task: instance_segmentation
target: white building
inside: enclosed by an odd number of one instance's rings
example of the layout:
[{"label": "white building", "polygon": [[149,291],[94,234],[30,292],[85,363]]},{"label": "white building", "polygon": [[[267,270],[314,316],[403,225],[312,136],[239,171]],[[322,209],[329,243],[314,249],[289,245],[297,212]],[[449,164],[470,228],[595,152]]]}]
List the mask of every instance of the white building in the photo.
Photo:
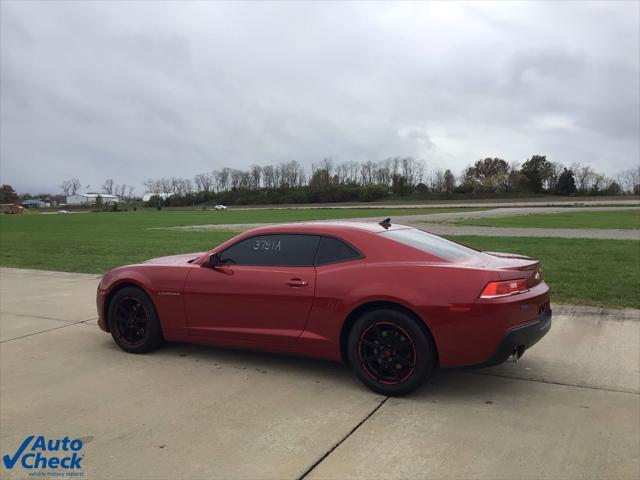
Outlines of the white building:
[{"label": "white building", "polygon": [[117,196],[108,194],[88,193],[84,194],[80,194],[70,195],[66,197],[66,205],[95,205],[99,196],[104,204],[111,204],[116,203],[120,200]]},{"label": "white building", "polygon": [[164,200],[172,196],[171,194],[163,193],[156,193],[158,194],[152,193],[147,193],[143,195],[142,199],[144,202],[148,202],[149,200],[155,196],[157,196]]}]

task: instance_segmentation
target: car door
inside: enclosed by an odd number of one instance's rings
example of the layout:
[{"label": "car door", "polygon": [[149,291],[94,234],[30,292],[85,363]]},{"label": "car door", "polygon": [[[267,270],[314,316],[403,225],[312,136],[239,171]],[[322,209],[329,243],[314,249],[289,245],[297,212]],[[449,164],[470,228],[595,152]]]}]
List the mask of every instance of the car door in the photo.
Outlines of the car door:
[{"label": "car door", "polygon": [[314,298],[316,279],[314,261],[320,238],[314,235],[294,234],[267,234],[246,238],[219,253],[219,264],[214,268],[194,268],[187,278],[184,291],[186,312],[190,335],[232,340],[250,341],[266,343],[294,343],[305,327]]}]

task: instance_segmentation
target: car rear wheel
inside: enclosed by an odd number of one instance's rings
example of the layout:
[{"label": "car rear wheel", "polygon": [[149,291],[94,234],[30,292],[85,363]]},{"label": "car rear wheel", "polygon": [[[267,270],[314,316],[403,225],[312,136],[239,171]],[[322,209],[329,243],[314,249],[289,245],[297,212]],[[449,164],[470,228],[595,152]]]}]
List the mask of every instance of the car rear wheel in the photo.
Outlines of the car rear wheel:
[{"label": "car rear wheel", "polygon": [[358,319],[351,330],[348,340],[348,359],[351,367],[358,378],[372,390],[383,395],[396,396],[405,395],[417,389],[432,372],[436,363],[436,355],[434,343],[428,332],[420,326],[414,318],[402,312],[391,309],[380,309],[367,312]]},{"label": "car rear wheel", "polygon": [[141,289],[134,287],[126,287],[116,292],[109,304],[108,313],[108,324],[113,339],[120,348],[130,353],[143,353],[151,351],[159,347],[163,341],[161,329],[157,314],[153,304],[149,297]]}]

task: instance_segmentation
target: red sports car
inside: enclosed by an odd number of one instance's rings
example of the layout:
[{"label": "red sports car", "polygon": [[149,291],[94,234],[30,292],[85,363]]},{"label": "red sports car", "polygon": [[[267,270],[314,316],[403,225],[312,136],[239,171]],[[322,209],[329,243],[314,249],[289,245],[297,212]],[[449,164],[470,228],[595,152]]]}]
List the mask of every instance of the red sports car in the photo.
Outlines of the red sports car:
[{"label": "red sports car", "polygon": [[207,252],[164,257],[114,269],[103,277],[96,294],[100,329],[111,333],[116,343],[126,352],[141,353],[155,349],[165,340],[265,350],[348,362],[358,378],[374,391],[387,395],[403,395],[417,388],[436,368],[481,367],[500,364],[513,355],[517,358],[549,331],[551,320],[548,285],[544,282],[538,261],[520,255],[481,252],[418,229],[392,224],[388,219],[380,223],[340,222],[316,222],[265,226],[245,232]]}]

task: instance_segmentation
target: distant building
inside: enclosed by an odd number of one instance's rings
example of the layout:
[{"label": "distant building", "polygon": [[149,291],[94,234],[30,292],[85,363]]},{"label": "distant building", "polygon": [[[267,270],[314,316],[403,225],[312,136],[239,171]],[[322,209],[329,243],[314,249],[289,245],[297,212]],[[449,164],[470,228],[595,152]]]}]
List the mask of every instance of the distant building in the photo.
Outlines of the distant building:
[{"label": "distant building", "polygon": [[29,200],[25,200],[21,203],[23,207],[28,208],[43,208],[50,207],[50,203],[48,203],[38,199],[27,199]]},{"label": "distant building", "polygon": [[119,198],[117,196],[108,194],[87,193],[85,194],[80,194],[70,195],[66,197],[66,205],[72,206],[87,205],[95,205],[99,196],[103,204],[107,205],[119,202]]},{"label": "distant building", "polygon": [[172,196],[171,194],[163,193],[156,194],[152,193],[147,193],[143,195],[142,200],[142,201],[146,202],[150,201],[151,198],[155,197],[159,197],[164,200]]}]

